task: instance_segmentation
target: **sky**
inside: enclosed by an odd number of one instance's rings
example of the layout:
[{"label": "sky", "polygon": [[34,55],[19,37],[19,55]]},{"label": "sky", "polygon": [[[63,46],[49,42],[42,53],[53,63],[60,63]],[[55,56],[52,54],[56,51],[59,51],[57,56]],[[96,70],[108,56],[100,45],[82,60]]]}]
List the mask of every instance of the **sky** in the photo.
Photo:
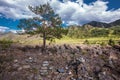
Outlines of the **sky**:
[{"label": "sky", "polygon": [[97,21],[109,23],[110,22],[120,19],[120,0],[0,0],[0,32],[10,31],[15,32],[18,30],[17,26],[19,22],[20,19],[25,18],[31,18],[37,15],[31,12],[28,8],[29,5],[34,6],[36,6],[49,2],[51,6],[54,10],[62,19],[64,25],[74,25],[74,24],[78,25],[82,25],[91,21]]}]

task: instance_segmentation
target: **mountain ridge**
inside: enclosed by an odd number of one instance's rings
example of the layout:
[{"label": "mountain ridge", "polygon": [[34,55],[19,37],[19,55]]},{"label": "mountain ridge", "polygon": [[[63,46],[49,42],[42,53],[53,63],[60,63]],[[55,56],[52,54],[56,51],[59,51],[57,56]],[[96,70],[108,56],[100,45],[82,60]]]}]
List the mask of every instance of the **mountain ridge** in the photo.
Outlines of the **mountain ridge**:
[{"label": "mountain ridge", "polygon": [[92,21],[83,25],[84,26],[89,25],[94,27],[105,28],[109,28],[115,26],[119,26],[120,24],[120,19],[116,20],[112,22],[108,23],[96,21]]}]

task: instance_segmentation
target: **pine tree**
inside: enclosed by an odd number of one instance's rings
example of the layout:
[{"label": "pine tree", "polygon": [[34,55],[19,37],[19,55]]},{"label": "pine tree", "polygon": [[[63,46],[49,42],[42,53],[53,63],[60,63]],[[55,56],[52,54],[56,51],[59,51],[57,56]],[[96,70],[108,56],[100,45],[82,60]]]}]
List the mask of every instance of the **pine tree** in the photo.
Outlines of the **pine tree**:
[{"label": "pine tree", "polygon": [[41,36],[42,38],[43,36],[43,48],[45,51],[46,47],[46,42],[47,38],[49,40],[54,40],[52,39],[56,38],[60,39],[62,36],[62,34],[63,28],[61,27],[62,21],[58,14],[55,14],[54,10],[53,10],[49,4],[50,3],[45,4],[38,6],[34,7],[30,6],[29,7],[30,10],[38,16],[30,19],[21,19],[19,24],[18,27],[24,29],[26,33],[33,34],[40,34]]}]

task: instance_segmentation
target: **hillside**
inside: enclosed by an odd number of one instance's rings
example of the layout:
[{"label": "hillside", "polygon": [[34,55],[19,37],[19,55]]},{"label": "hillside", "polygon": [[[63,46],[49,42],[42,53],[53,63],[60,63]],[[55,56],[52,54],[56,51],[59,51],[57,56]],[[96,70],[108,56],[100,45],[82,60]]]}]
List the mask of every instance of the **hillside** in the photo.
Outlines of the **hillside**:
[{"label": "hillside", "polygon": [[[87,44],[95,44],[106,45],[110,42],[108,41],[112,39],[115,44],[119,44],[120,38],[120,29],[119,25],[118,27],[105,28],[101,28],[95,27],[88,25],[85,26],[80,27],[78,26],[79,27],[75,26],[66,28],[66,35],[63,35],[63,38],[59,39],[54,39],[53,42],[47,40],[47,45],[50,44],[85,44],[87,40]],[[36,35],[32,36],[28,34],[20,34],[10,33],[12,32],[8,33],[2,34],[0,36],[0,40],[5,40],[3,39],[10,40],[11,40],[17,43],[20,43],[22,45],[42,45],[43,40],[41,36],[40,38],[40,35]]]}]

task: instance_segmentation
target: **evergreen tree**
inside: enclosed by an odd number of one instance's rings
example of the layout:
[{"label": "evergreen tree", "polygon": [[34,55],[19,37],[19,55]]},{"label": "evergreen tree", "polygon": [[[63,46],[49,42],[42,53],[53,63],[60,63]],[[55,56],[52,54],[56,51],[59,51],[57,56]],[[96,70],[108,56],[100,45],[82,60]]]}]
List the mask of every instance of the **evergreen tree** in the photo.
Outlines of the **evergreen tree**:
[{"label": "evergreen tree", "polygon": [[24,29],[26,33],[33,34],[40,34],[41,37],[43,37],[43,48],[45,51],[46,46],[46,42],[47,38],[49,40],[54,40],[52,39],[56,38],[60,39],[62,36],[62,34],[63,28],[61,27],[62,21],[58,14],[55,14],[54,10],[53,10],[49,4],[50,3],[45,4],[38,6],[34,7],[30,6],[29,7],[30,10],[38,16],[30,19],[21,19],[19,24],[18,27]]}]

